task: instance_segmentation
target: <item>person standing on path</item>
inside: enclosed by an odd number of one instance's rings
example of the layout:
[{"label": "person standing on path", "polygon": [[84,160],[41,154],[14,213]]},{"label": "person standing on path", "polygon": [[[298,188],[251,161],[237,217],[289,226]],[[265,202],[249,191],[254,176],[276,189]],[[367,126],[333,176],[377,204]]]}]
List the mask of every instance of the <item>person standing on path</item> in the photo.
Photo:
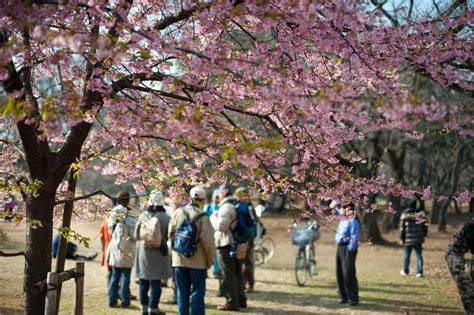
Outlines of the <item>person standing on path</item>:
[{"label": "person standing on path", "polygon": [[428,227],[424,218],[424,212],[416,210],[416,199],[409,204],[406,207],[401,216],[400,223],[400,242],[405,248],[404,268],[399,272],[403,276],[407,276],[409,273],[410,256],[413,249],[415,250],[417,261],[417,270],[416,277],[423,277],[423,266],[422,245],[428,232]]},{"label": "person standing on path", "polygon": [[[474,315],[474,261],[473,257],[474,253],[474,219],[472,219],[465,223],[454,235],[448,246],[448,250],[445,257],[449,270],[458,288],[465,312],[465,314]],[[471,257],[467,259],[466,254],[470,251]]]},{"label": "person standing on path", "polygon": [[[254,249],[255,242],[254,244],[255,235],[249,239],[246,253],[244,259],[242,259],[242,273],[244,285],[244,288],[246,288],[246,293],[254,293],[255,276]],[[239,204],[244,204],[246,206],[255,226],[255,233],[256,231],[256,227],[259,222],[254,208],[250,201],[250,195],[248,189],[244,187],[240,187],[235,190],[234,196],[237,200]]]},{"label": "person standing on path", "polygon": [[108,218],[108,229],[112,237],[107,250],[107,262],[112,268],[112,273],[109,285],[108,293],[109,307],[115,307],[117,303],[118,294],[120,286],[120,292],[121,308],[128,308],[130,305],[130,284],[131,270],[133,266],[136,248],[135,247],[135,241],[133,237],[136,221],[129,213],[128,205],[130,197],[128,192],[123,190],[117,194],[117,199],[118,205],[113,208]]},{"label": "person standing on path", "polygon": [[242,263],[236,256],[236,248],[231,250],[232,244],[237,245],[232,234],[232,229],[235,229],[237,222],[237,213],[235,204],[237,203],[233,196],[233,188],[228,184],[222,184],[219,188],[220,200],[219,209],[211,218],[211,223],[215,231],[215,239],[217,250],[219,265],[222,277],[222,287],[226,302],[224,306],[218,306],[219,310],[237,311],[241,308],[247,308],[247,299],[245,293],[242,274]]},{"label": "person standing on path", "polygon": [[136,276],[139,280],[141,313],[144,315],[164,315],[165,313],[159,310],[159,304],[162,292],[161,287],[161,280],[170,278],[172,274],[171,266],[169,262],[169,257],[167,243],[168,227],[170,219],[165,210],[163,192],[156,190],[151,192],[148,203],[148,207],[140,216],[135,229],[135,239],[142,239],[140,234],[141,226],[144,222],[148,222],[153,218],[158,219],[162,238],[160,247],[147,245],[145,241],[138,241],[135,265]]},{"label": "person standing on path", "polygon": [[[187,257],[180,254],[174,250],[172,252],[172,265],[175,269],[175,273],[177,288],[177,302],[179,315],[189,315],[191,310],[191,315],[201,315],[205,314],[205,307],[204,298],[206,290],[206,283],[207,271],[212,265],[215,252],[214,241],[211,224],[207,215],[202,215],[195,223],[197,233],[195,242],[196,246],[196,251],[191,256]],[[169,240],[173,241],[174,238],[179,236],[175,233],[185,219],[191,221],[196,217],[202,213],[201,208],[204,204],[205,200],[205,190],[201,187],[193,187],[190,192],[191,202],[185,206],[176,210],[169,224]]]},{"label": "person standing on path", "polygon": [[348,303],[352,306],[356,306],[359,302],[358,285],[356,274],[356,261],[359,238],[360,224],[359,220],[355,212],[355,207],[353,203],[341,206],[339,213],[342,218],[339,223],[336,233],[335,239],[337,244],[336,265],[336,273],[339,292],[340,304]]}]

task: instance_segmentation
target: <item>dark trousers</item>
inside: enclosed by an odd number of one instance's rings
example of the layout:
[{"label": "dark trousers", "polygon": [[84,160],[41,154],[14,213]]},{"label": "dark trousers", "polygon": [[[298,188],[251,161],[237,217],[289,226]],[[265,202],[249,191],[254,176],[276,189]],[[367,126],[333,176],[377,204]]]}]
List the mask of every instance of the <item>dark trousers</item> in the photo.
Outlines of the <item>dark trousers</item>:
[{"label": "dark trousers", "polygon": [[409,272],[410,258],[412,250],[414,249],[416,254],[417,260],[417,273],[422,274],[423,274],[423,265],[422,248],[422,244],[420,243],[421,244],[409,245],[405,245],[405,250],[404,267],[404,271],[407,275]]},{"label": "dark trousers", "polygon": [[[203,269],[198,269],[183,267],[175,267],[175,273],[177,288],[177,297],[178,311],[179,315],[205,315],[205,305],[204,300],[206,289],[206,284],[207,270]],[[191,313],[189,312],[191,307]]]},{"label": "dark trousers", "polygon": [[226,298],[226,304],[238,308],[240,304],[246,304],[246,298],[242,274],[242,261],[235,258],[230,258],[230,246],[225,246],[217,249],[217,253],[219,262],[219,268],[221,273],[222,279],[222,288],[224,295]]},{"label": "dark trousers", "polygon": [[358,291],[358,283],[356,275],[356,269],[355,264],[356,262],[357,250],[353,251],[349,251],[347,246],[339,244],[337,248],[336,263],[336,272],[340,299],[343,300],[353,302],[358,302],[359,298]]},{"label": "dark trousers", "polygon": [[253,287],[255,282],[254,273],[255,268],[254,261],[254,241],[253,239],[249,241],[247,249],[246,256],[243,260],[243,274],[244,284],[248,284],[250,286],[248,287]]}]

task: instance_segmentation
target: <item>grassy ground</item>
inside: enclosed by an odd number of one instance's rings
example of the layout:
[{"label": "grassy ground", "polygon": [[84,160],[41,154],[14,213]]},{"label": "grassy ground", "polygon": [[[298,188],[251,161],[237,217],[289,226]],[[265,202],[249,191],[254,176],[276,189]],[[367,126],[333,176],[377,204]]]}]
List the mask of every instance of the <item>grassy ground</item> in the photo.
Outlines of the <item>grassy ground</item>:
[{"label": "grassy ground", "polygon": [[[268,232],[277,244],[277,250],[274,258],[267,264],[255,270],[257,281],[254,293],[248,295],[248,308],[243,311],[249,314],[332,314],[336,313],[375,314],[462,314],[462,308],[458,294],[444,262],[444,254],[450,238],[459,222],[468,217],[464,216],[453,221],[446,234],[436,234],[434,226],[424,247],[425,271],[425,278],[416,278],[412,275],[403,278],[399,274],[403,258],[403,249],[400,245],[384,247],[361,244],[357,259],[357,270],[360,292],[360,303],[356,308],[345,307],[338,304],[335,277],[335,249],[332,230],[323,231],[321,239],[316,243],[316,253],[318,265],[318,273],[314,278],[310,279],[305,287],[297,287],[293,267],[297,248],[291,245],[290,237],[286,232],[286,227],[292,221],[284,217],[268,217],[263,219]],[[137,314],[139,310],[139,303],[133,300],[131,309],[108,309],[106,295],[106,271],[98,261],[86,262],[85,293],[85,314]],[[24,265],[23,257],[1,258],[0,271],[0,314],[13,314],[22,312],[23,299],[22,294],[22,277]],[[224,299],[215,297],[217,282],[214,278],[207,281],[206,309],[208,314],[233,314],[215,310],[217,306],[224,304]],[[13,229],[9,224],[0,223],[0,228],[7,232],[9,240],[0,242],[0,248],[18,248],[24,238],[24,231],[20,228]],[[61,314],[70,314],[73,307],[74,281],[65,282],[63,299],[61,301]],[[95,222],[74,226],[78,231],[93,238],[97,235],[99,223]],[[160,308],[170,314],[177,313],[177,306],[161,303]],[[171,299],[171,288],[164,288],[161,301],[165,302]],[[99,241],[94,238],[90,249],[83,249],[84,252],[99,250]],[[385,236],[390,241],[396,241],[396,232]],[[138,296],[138,286],[133,282],[132,293]],[[74,261],[67,261],[67,269],[74,266]],[[412,272],[415,267],[415,257],[412,257]]]}]

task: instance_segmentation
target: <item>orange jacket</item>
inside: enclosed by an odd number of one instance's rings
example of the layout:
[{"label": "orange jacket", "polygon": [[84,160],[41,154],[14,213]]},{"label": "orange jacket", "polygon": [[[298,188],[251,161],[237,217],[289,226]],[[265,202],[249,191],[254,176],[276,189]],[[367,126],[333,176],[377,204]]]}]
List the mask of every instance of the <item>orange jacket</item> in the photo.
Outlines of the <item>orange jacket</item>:
[{"label": "orange jacket", "polygon": [[101,265],[107,267],[108,265],[106,261],[107,252],[107,248],[109,243],[111,239],[111,236],[108,230],[107,219],[103,220],[101,225],[99,235],[102,245],[102,258]]}]

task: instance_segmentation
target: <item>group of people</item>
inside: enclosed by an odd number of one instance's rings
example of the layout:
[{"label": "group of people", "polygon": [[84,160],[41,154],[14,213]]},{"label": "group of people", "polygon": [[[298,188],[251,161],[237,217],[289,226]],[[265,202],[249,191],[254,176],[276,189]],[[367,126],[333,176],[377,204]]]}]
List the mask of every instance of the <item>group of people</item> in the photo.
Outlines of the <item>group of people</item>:
[{"label": "group of people", "polygon": [[[107,219],[102,226],[100,234],[104,250],[102,263],[109,268],[108,303],[110,307],[117,307],[119,299],[123,308],[129,307],[131,298],[130,289],[131,269],[135,266],[135,275],[139,280],[139,297],[142,314],[165,314],[159,309],[162,281],[169,278],[173,279],[179,314],[205,314],[204,298],[206,289],[207,270],[213,266],[214,275],[219,279],[219,296],[225,297],[225,305],[218,306],[218,310],[229,310],[236,311],[247,306],[247,293],[253,292],[254,278],[254,269],[252,256],[253,246],[251,238],[245,242],[240,242],[237,229],[240,218],[240,210],[243,204],[252,218],[257,221],[257,217],[250,202],[250,196],[246,188],[239,188],[234,192],[232,185],[223,184],[214,193],[210,204],[206,204],[206,191],[197,185],[190,190],[189,202],[184,206],[177,209],[169,216],[166,212],[163,192],[156,190],[150,194],[147,208],[141,214],[137,220],[130,211],[129,203],[130,197],[127,191],[120,191],[116,197],[117,204],[113,207]],[[187,239],[192,234],[191,250],[186,251]],[[153,222],[153,227],[149,228],[149,222]],[[246,276],[244,281],[243,270]]]}]

